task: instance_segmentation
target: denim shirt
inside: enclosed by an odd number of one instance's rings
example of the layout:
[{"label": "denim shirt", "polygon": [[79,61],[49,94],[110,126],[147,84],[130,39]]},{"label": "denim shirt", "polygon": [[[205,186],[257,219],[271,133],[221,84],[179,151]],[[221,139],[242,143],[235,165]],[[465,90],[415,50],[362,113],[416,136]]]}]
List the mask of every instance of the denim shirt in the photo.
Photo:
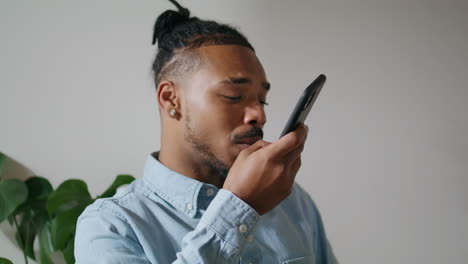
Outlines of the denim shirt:
[{"label": "denim shirt", "polygon": [[231,192],[187,177],[173,171],[161,164],[157,159],[160,152],[153,152],[148,157],[145,165],[143,178],[138,179],[111,198],[99,199],[85,209],[78,219],[75,240],[75,255],[77,264],[93,263],[153,263],[157,264],[176,263],[217,263],[267,264],[278,263],[296,264],[307,263],[338,263],[326,235],[319,211],[309,195],[296,182],[290,195],[272,210],[261,216],[250,206]]}]

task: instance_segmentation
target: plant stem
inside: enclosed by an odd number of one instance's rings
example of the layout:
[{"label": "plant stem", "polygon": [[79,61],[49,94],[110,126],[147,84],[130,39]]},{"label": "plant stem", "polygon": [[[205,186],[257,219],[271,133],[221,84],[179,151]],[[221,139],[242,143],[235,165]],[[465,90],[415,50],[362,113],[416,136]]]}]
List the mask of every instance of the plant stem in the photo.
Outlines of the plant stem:
[{"label": "plant stem", "polygon": [[25,262],[25,264],[28,264],[28,261],[25,249],[25,243],[23,238],[19,230],[20,230],[19,227],[18,222],[17,224],[16,216],[13,216],[13,220],[19,236],[21,244],[21,247],[22,249]]}]

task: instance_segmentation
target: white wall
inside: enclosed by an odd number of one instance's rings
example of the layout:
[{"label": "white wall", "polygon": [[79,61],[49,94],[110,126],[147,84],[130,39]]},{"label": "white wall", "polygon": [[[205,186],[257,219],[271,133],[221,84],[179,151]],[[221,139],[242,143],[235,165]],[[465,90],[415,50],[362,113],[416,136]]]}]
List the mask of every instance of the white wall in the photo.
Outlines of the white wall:
[{"label": "white wall", "polygon": [[[276,139],[302,89],[320,73],[327,74],[328,80],[307,122],[311,130],[297,180],[308,190],[321,210],[327,233],[337,256],[342,263],[464,263],[468,257],[468,196],[465,190],[468,185],[468,86],[468,5],[466,0],[434,1],[246,1],[181,1],[194,15],[237,25],[252,42],[272,84],[267,111],[269,122],[265,128],[266,140]],[[118,173],[129,173],[140,178],[146,156],[160,146],[159,120],[150,68],[155,49],[151,44],[152,26],[157,15],[171,6],[167,1],[8,1],[0,0],[0,111],[1,115],[0,150],[38,174],[49,178],[55,187],[65,179],[80,178],[87,181],[92,195],[103,191]],[[0,237],[0,255],[22,263],[21,254],[8,249],[10,241]]]}]

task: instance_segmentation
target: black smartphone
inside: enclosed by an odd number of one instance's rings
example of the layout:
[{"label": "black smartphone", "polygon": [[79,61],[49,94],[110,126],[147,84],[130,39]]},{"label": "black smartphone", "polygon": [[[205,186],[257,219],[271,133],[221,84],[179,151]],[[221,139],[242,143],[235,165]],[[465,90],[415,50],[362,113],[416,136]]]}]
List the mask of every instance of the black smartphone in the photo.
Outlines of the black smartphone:
[{"label": "black smartphone", "polygon": [[326,80],[326,75],[321,74],[305,89],[302,95],[297,103],[284,128],[281,134],[280,138],[292,131],[296,128],[299,124],[304,122],[313,105],[319,94]]}]

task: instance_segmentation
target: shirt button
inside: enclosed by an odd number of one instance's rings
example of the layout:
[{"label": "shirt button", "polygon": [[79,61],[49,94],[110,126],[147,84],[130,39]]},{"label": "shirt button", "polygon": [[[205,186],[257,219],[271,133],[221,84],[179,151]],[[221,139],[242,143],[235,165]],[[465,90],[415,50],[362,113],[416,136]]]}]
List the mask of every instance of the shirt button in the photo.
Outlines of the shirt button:
[{"label": "shirt button", "polygon": [[253,238],[253,235],[249,235],[247,238],[248,242],[252,242]]},{"label": "shirt button", "polygon": [[207,189],[206,193],[208,196],[212,196],[214,194],[214,190],[212,189]]},{"label": "shirt button", "polygon": [[239,226],[239,230],[242,234],[243,233],[247,232],[248,229],[246,225],[243,224]]},{"label": "shirt button", "polygon": [[193,208],[192,204],[190,203],[189,202],[186,206],[186,207],[188,210],[192,210]]}]

